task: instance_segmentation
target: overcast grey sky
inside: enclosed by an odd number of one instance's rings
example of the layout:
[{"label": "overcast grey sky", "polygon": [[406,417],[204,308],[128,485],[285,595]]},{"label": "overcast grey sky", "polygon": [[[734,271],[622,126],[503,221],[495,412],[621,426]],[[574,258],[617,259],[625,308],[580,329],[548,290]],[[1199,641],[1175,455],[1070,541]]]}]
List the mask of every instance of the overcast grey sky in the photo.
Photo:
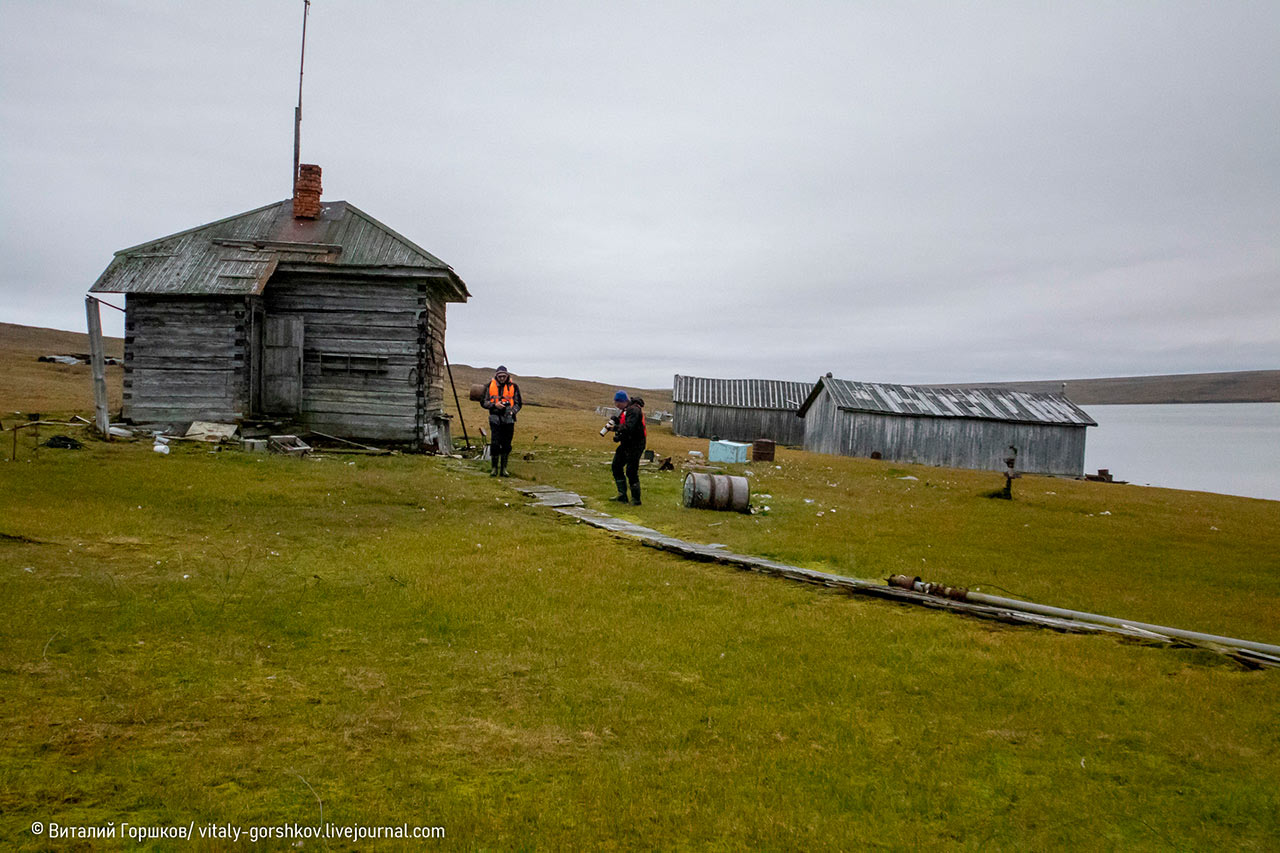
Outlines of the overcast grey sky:
[{"label": "overcast grey sky", "polygon": [[[326,200],[346,199],[453,265],[474,298],[450,309],[448,345],[452,361],[647,387],[669,385],[673,374],[807,380],[827,371],[855,380],[926,383],[1280,368],[1280,2],[873,3],[851,2],[389,2],[313,0],[308,30],[301,160],[322,165]],[[83,330],[83,295],[117,250],[289,196],[302,0],[222,2],[2,0],[0,13],[0,321]],[[106,310],[107,333],[121,334],[120,315]]]}]

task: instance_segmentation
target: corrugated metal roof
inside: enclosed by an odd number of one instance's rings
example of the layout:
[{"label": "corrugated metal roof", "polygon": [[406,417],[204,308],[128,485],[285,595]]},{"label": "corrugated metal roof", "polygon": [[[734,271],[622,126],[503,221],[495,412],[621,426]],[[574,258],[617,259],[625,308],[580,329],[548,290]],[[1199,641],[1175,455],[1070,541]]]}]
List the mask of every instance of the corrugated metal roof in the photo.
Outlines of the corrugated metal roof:
[{"label": "corrugated metal roof", "polygon": [[91,288],[91,292],[188,295],[259,295],[279,264],[325,264],[340,267],[405,271],[428,270],[445,272],[454,285],[456,302],[469,297],[464,283],[447,264],[346,201],[323,202],[321,216],[315,220],[295,219],[292,214],[292,200],[286,200],[116,252],[114,260]]},{"label": "corrugated metal roof", "polygon": [[673,402],[726,407],[796,411],[806,398],[813,387],[811,383],[774,380],[742,379],[715,379],[675,375],[674,381]]},{"label": "corrugated metal roof", "polygon": [[802,416],[825,386],[838,408],[846,410],[877,412],[914,416],[973,418],[1028,423],[1065,424],[1096,426],[1096,421],[1062,394],[1021,392],[1006,389],[927,387],[849,381],[823,377],[812,388],[800,410]]}]

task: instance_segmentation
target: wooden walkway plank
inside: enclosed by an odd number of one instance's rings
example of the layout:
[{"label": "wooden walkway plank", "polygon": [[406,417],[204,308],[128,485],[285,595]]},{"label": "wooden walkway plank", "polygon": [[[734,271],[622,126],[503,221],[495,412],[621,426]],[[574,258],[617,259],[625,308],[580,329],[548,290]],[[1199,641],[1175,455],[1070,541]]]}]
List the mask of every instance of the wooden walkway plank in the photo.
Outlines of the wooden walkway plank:
[{"label": "wooden walkway plank", "polygon": [[551,486],[517,484],[511,486],[524,495],[535,499],[531,506],[544,507],[618,536],[638,541],[645,545],[693,559],[735,566],[742,569],[840,590],[850,594],[860,594],[905,604],[911,604],[1013,624],[1046,628],[1068,633],[1116,635],[1131,641],[1163,646],[1207,648],[1234,658],[1249,666],[1277,666],[1280,662],[1272,657],[1168,636],[1132,626],[1086,622],[1027,612],[978,602],[955,600],[889,585],[881,581],[854,578],[791,565],[761,557],[726,551],[723,546],[693,543],[585,506],[580,495]]}]

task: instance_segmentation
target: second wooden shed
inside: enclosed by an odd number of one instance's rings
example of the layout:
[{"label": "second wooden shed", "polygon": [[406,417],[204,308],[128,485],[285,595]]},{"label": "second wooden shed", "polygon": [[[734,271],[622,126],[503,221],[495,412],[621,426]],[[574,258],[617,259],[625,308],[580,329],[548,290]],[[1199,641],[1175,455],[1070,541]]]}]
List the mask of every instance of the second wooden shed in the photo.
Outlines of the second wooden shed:
[{"label": "second wooden shed", "polygon": [[1079,477],[1083,474],[1086,428],[1097,424],[1091,417],[1062,394],[1017,392],[1003,389],[923,387],[848,381],[824,376],[813,387],[798,412],[804,421],[804,449],[824,453],[878,458],[960,468],[1004,470],[1010,446],[1016,447],[1018,471]]},{"label": "second wooden shed", "polygon": [[717,379],[676,375],[674,379],[673,400],[673,430],[676,435],[708,438],[715,437],[732,441],[753,441],[757,439],[769,439],[784,445],[800,445],[804,439],[804,423],[795,415],[813,387],[811,383],[753,379]]}]

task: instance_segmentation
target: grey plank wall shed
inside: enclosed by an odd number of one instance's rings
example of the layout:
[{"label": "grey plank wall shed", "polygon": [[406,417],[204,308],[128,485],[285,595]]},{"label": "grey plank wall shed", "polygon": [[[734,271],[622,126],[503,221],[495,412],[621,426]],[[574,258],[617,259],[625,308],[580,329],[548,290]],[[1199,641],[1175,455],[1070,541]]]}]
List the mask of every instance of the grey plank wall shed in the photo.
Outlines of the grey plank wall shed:
[{"label": "grey plank wall shed", "polygon": [[1062,394],[1033,394],[990,389],[925,388],[822,378],[816,384],[800,410],[805,426],[804,449],[823,453],[868,457],[876,453],[885,459],[960,468],[1004,470],[1010,444],[1018,448],[1017,468],[1024,472],[1079,476],[1083,473],[1086,428],[1097,424]]},{"label": "grey plank wall shed", "polygon": [[315,430],[349,437],[421,444],[448,439],[448,422],[444,415],[444,343],[447,303],[467,300],[467,288],[448,265],[346,202],[324,203],[318,220],[295,219],[288,200],[121,251],[90,291],[126,293],[125,418],[134,422],[231,421],[254,417],[284,417]]},{"label": "grey plank wall shed", "polygon": [[673,389],[673,430],[677,435],[709,438],[713,436],[732,441],[752,441],[763,438],[785,445],[800,445],[804,439],[804,423],[795,414],[812,388],[812,384],[774,380],[740,379],[717,379],[675,375]]}]

